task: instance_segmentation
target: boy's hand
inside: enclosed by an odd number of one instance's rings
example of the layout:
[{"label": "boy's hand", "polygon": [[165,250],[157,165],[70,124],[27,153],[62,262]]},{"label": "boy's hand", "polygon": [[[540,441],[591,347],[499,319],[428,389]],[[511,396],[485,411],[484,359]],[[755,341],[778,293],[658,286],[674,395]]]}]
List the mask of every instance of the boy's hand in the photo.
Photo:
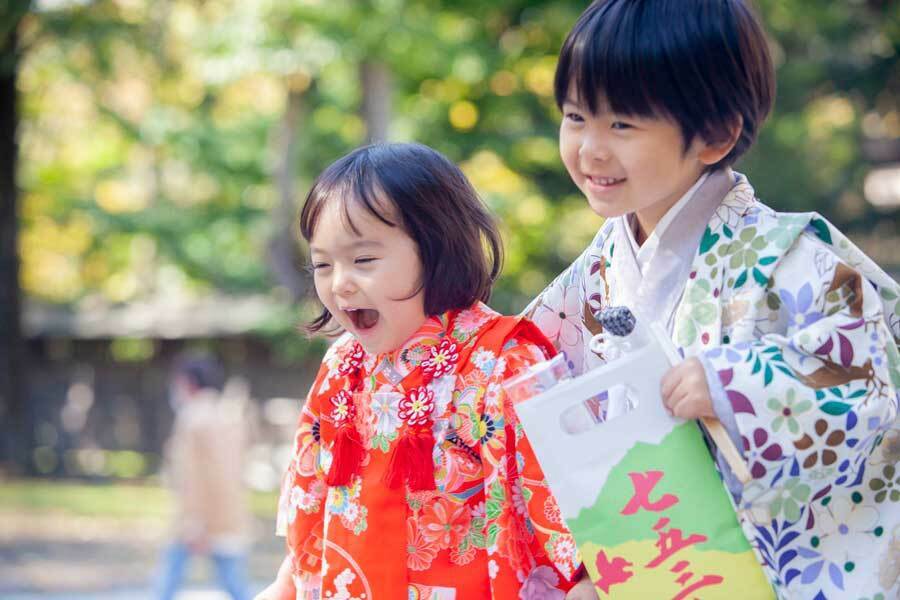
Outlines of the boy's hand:
[{"label": "boy's hand", "polygon": [[699,359],[695,358],[690,358],[670,369],[663,377],[661,383],[661,392],[663,403],[669,413],[674,416],[689,420],[704,417],[716,417],[713,407],[704,369]]},{"label": "boy's hand", "polygon": [[599,600],[599,597],[593,584],[586,573],[585,573],[576,585],[570,589],[565,598],[565,600]]}]

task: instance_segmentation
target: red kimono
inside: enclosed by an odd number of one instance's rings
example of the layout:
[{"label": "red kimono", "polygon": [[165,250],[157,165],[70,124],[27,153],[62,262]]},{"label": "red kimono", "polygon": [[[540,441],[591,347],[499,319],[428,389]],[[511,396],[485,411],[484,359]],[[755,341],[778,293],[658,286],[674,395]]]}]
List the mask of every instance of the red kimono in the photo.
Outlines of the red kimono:
[{"label": "red kimono", "polygon": [[[429,318],[401,349],[383,355],[363,357],[351,416],[366,450],[359,473],[349,485],[329,487],[325,480],[330,468],[337,423],[347,412],[339,400],[349,378],[338,372],[350,353],[359,348],[350,336],[341,337],[327,353],[303,410],[295,440],[294,453],[283,483],[279,520],[287,524],[287,542],[301,598],[398,600],[402,598],[430,598],[438,600],[521,599],[562,600],[580,562],[573,542],[515,414],[501,387],[503,382],[554,352],[530,322],[497,314],[481,303],[472,308]],[[427,385],[431,431],[435,441],[432,455],[436,490],[412,491],[405,485],[391,488],[384,482],[392,453],[421,407],[408,392],[425,381],[422,364],[438,365],[438,372]],[[452,349],[449,362],[444,348]]]}]

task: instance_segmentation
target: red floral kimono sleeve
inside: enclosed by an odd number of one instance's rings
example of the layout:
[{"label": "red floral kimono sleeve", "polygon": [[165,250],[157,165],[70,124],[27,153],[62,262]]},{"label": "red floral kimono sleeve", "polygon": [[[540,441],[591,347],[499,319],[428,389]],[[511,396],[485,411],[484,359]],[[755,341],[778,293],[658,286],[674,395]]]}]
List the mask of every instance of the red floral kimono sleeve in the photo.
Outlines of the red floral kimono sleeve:
[{"label": "red floral kimono sleeve", "polygon": [[[301,572],[317,576],[321,567],[322,545],[324,521],[324,508],[327,491],[325,477],[330,456],[321,446],[319,410],[317,394],[310,394],[302,409],[294,439],[292,456],[283,480],[279,502],[278,533],[287,535],[287,548],[291,556],[295,574]],[[323,363],[312,389],[316,390],[321,385],[328,367]]]},{"label": "red floral kimono sleeve", "polygon": [[497,590],[501,580],[511,577],[525,580],[521,589],[527,598],[532,590],[536,597],[558,597],[572,586],[577,568],[580,564],[573,538],[563,522],[559,508],[550,491],[541,469],[511,403],[503,392],[502,383],[546,358],[538,346],[513,340],[500,355],[486,387],[482,420],[488,429],[493,428],[494,436],[483,436],[482,453],[485,475],[485,502],[487,547],[496,557],[492,583]]}]

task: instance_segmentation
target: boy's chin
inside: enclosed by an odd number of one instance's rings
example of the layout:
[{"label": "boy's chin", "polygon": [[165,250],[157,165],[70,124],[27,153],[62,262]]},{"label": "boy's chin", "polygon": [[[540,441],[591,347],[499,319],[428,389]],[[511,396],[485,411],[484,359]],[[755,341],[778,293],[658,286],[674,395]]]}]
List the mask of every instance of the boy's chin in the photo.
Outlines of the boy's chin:
[{"label": "boy's chin", "polygon": [[608,219],[622,216],[630,212],[622,208],[594,198],[587,194],[585,194],[589,206],[594,213],[600,217]]}]

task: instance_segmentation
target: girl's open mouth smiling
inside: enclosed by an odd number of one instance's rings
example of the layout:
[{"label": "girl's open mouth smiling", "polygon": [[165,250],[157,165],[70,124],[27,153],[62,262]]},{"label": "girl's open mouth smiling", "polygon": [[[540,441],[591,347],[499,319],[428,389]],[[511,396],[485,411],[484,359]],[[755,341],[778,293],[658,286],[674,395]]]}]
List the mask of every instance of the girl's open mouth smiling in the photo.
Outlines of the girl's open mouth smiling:
[{"label": "girl's open mouth smiling", "polygon": [[379,313],[376,309],[360,308],[355,308],[353,309],[345,309],[345,312],[353,323],[356,329],[360,331],[364,331],[370,329],[376,325],[379,319]]}]

